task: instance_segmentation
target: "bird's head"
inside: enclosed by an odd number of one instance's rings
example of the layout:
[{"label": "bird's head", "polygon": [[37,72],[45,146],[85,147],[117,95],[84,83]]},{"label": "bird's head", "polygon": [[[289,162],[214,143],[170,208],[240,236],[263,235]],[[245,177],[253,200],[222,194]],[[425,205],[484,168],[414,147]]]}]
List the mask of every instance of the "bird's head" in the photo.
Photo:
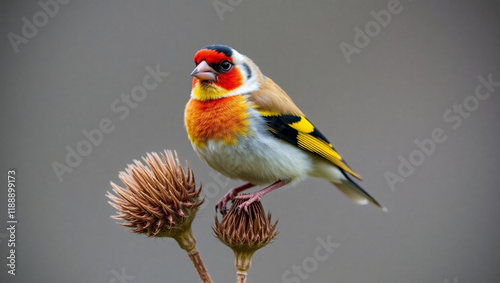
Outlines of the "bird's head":
[{"label": "bird's head", "polygon": [[263,77],[258,68],[250,59],[228,46],[222,45],[210,45],[202,48],[195,54],[194,59],[196,67],[190,75],[193,76],[192,91],[191,96],[196,99],[201,100],[208,100],[217,99],[234,95],[250,93],[259,89],[261,81]]}]

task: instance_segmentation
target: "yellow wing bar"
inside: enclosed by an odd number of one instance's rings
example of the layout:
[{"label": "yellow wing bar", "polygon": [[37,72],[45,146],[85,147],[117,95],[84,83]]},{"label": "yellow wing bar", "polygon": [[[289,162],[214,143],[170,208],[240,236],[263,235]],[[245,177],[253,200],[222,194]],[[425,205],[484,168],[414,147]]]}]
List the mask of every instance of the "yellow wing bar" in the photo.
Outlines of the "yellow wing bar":
[{"label": "yellow wing bar", "polygon": [[315,127],[309,120],[303,116],[287,115],[273,115],[267,111],[260,114],[262,114],[265,119],[270,130],[275,136],[300,148],[307,151],[318,155],[328,160],[338,167],[359,179],[362,178],[356,173],[344,162],[342,158],[328,141]]}]

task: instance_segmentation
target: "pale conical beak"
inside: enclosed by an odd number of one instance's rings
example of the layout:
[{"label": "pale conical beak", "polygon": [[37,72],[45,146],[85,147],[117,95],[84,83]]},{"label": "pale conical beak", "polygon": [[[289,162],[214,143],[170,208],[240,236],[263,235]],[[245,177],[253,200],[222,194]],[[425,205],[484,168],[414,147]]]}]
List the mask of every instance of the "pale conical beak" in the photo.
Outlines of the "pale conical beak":
[{"label": "pale conical beak", "polygon": [[206,61],[202,61],[193,71],[190,75],[193,76],[202,81],[216,81],[217,79],[217,72],[206,63]]}]

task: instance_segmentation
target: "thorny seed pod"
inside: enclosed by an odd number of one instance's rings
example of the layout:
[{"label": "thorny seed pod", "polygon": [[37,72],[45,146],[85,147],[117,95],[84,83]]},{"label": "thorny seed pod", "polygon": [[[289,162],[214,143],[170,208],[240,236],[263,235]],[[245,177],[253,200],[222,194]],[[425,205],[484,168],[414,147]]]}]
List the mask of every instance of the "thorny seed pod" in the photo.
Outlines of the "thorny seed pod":
[{"label": "thorny seed pod", "polygon": [[245,282],[247,271],[251,265],[251,259],[254,252],[259,249],[265,246],[276,238],[278,232],[276,228],[278,221],[273,224],[271,222],[271,214],[266,215],[263,207],[260,201],[253,202],[248,208],[248,214],[243,210],[238,210],[238,206],[244,201],[236,199],[232,205],[228,213],[224,214],[222,221],[220,223],[216,214],[215,219],[215,226],[212,227],[215,235],[221,242],[231,248],[235,255],[235,265],[237,270],[238,282]]},{"label": "thorny seed pod", "polygon": [[149,153],[143,159],[146,165],[136,159],[133,164],[129,164],[125,172],[120,172],[119,177],[129,190],[123,188],[111,182],[114,191],[118,196],[108,193],[109,202],[119,213],[112,218],[125,221],[118,224],[131,228],[133,232],[146,234],[155,237],[173,237],[190,227],[199,207],[204,200],[199,201],[199,196],[201,189],[196,189],[195,180],[191,169],[187,166],[187,173],[183,169],[176,154],[166,150],[161,156],[156,153]]},{"label": "thorny seed pod", "polygon": [[146,164],[134,159],[135,164],[129,165],[125,172],[120,172],[119,177],[129,190],[123,188],[111,182],[114,191],[118,196],[108,193],[109,202],[119,213],[111,218],[125,221],[118,224],[131,228],[134,233],[145,234],[150,237],[170,237],[175,239],[181,248],[185,250],[192,261],[203,283],[212,283],[209,275],[196,247],[196,241],[192,233],[191,226],[199,207],[205,200],[198,200],[202,188],[196,189],[195,179],[192,171],[186,161],[186,173],[183,169],[175,152],[166,151],[160,155],[156,153],[149,153],[143,159]]}]

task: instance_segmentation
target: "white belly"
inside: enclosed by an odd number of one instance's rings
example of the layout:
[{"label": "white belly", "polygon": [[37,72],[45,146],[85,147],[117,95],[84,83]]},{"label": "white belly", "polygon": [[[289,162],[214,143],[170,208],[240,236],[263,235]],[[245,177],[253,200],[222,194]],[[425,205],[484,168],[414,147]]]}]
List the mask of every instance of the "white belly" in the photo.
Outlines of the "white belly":
[{"label": "white belly", "polygon": [[239,137],[238,142],[236,146],[229,146],[220,141],[209,140],[203,148],[193,147],[199,156],[213,168],[229,178],[240,179],[258,185],[270,184],[279,180],[300,181],[309,175],[313,162],[311,156],[306,152],[292,145],[278,139],[271,135],[264,124],[262,118],[253,116],[251,127],[252,133],[246,137]]},{"label": "white belly", "polygon": [[311,160],[307,154],[301,150],[272,137],[264,139],[256,139],[251,137],[248,139],[242,139],[237,146],[226,146],[221,142],[209,141],[203,149],[195,148],[196,151],[203,160],[213,168],[229,178],[240,179],[258,185],[270,184],[280,180],[300,181],[307,176],[311,167]]}]

